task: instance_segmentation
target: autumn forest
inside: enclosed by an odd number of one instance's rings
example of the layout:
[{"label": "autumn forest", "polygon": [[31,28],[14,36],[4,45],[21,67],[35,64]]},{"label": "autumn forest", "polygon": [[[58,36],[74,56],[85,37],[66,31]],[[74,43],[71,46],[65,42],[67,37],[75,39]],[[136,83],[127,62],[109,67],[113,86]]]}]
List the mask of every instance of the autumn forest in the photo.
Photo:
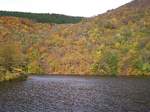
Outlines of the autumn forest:
[{"label": "autumn forest", "polygon": [[37,14],[28,13],[0,11],[0,75],[0,80],[7,80],[12,79],[17,76],[21,74],[48,74],[77,75],[75,74],[84,75],[111,75],[115,76],[120,75],[129,75],[144,76],[150,75],[150,0],[136,0],[131,2],[116,9],[110,10],[103,14],[98,15],[94,17],[89,18],[75,17],[54,14],[52,15],[47,14],[42,16]]}]

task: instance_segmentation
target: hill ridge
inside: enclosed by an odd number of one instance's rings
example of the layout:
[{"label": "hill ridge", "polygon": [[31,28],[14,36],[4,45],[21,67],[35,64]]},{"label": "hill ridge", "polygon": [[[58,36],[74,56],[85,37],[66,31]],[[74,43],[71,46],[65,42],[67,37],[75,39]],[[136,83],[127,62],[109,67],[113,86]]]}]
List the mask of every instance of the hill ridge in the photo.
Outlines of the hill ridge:
[{"label": "hill ridge", "polygon": [[61,14],[57,14],[51,13],[53,14],[45,13],[37,13],[25,12],[9,11],[0,11],[0,16],[7,16],[18,17],[30,19],[38,22],[45,23],[52,23],[63,24],[72,23],[76,23],[80,22],[83,18],[84,17],[78,17],[70,16]]}]

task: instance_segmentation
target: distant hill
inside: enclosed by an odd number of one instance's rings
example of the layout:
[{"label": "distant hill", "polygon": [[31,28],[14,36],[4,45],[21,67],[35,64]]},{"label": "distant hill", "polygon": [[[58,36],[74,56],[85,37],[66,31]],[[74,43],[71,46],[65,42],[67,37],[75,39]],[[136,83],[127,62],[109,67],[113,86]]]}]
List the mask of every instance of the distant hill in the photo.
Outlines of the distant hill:
[{"label": "distant hill", "polygon": [[61,24],[72,23],[76,23],[80,22],[83,18],[84,17],[76,17],[64,15],[59,14],[55,14],[41,13],[32,13],[18,12],[4,11],[0,11],[0,16],[8,16],[19,17],[24,18],[31,19],[37,22],[46,23],[52,23]]}]

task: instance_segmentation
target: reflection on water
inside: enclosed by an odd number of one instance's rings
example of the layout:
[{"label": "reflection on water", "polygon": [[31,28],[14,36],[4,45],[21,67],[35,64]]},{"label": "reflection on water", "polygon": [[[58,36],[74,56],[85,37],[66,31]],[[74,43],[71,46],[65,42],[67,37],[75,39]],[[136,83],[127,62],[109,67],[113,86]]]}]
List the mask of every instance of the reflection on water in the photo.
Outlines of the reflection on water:
[{"label": "reflection on water", "polygon": [[30,77],[27,81],[21,82],[6,83],[0,84],[0,112],[150,112],[150,78],[125,78],[103,77],[70,77],[64,76],[66,77],[53,76],[41,77],[33,76],[35,77]]}]

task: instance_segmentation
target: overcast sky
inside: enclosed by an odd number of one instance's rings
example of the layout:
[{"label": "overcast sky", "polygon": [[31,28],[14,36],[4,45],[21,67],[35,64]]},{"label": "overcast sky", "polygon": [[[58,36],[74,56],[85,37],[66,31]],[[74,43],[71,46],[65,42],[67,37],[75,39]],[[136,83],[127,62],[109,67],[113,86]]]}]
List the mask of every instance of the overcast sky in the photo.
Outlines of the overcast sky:
[{"label": "overcast sky", "polygon": [[133,0],[0,0],[0,10],[15,11],[31,12],[42,13],[54,13],[70,15],[75,16],[83,16],[87,17],[94,16],[101,13],[106,12],[107,10],[116,8],[122,5],[131,1]]}]

